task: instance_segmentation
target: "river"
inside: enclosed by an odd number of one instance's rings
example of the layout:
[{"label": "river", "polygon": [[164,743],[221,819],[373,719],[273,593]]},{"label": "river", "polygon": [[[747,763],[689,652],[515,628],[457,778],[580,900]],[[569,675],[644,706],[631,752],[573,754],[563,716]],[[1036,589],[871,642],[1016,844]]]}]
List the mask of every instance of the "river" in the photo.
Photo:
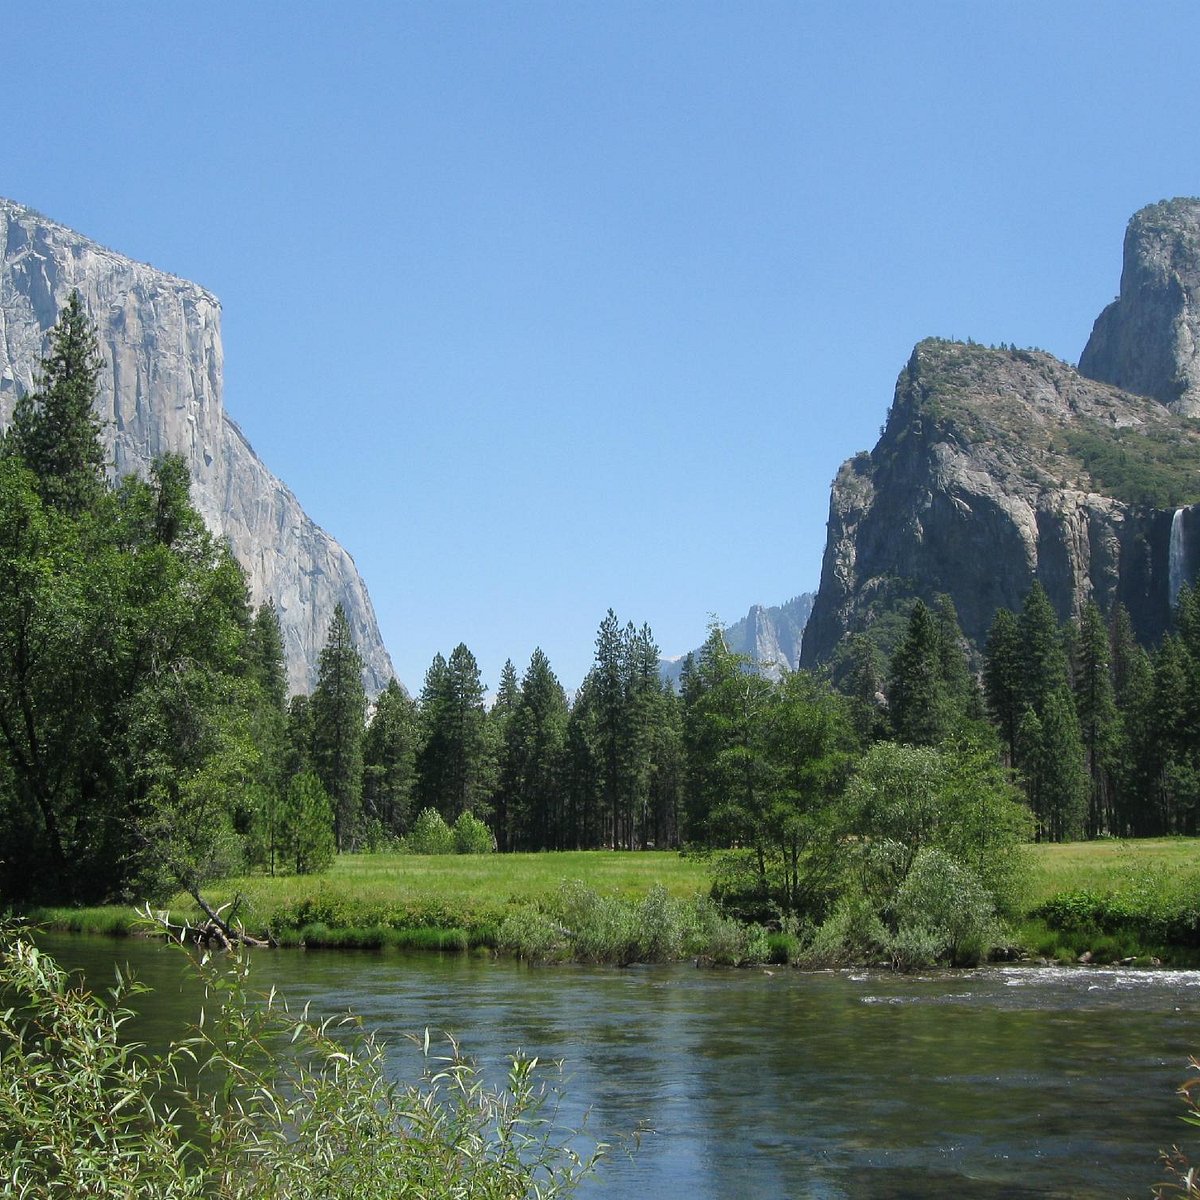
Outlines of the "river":
[{"label": "river", "polygon": [[[396,1048],[396,1070],[411,1075],[418,1068],[402,1036],[425,1029],[453,1031],[482,1064],[499,1064],[512,1048],[566,1062],[564,1118],[573,1123],[590,1108],[589,1128],[599,1137],[651,1126],[632,1159],[616,1155],[580,1193],[589,1199],[719,1200],[1080,1197],[1144,1197],[1159,1175],[1157,1151],[1175,1141],[1200,1148],[1200,1138],[1178,1120],[1182,1108],[1174,1093],[1191,1054],[1200,1052],[1200,972],[1005,967],[899,976],[883,971],[705,970],[686,965],[630,968],[533,967],[466,956],[283,951],[258,955],[254,980],[323,1015],[352,1010]],[[110,981],[114,955],[156,990],[136,1033],[150,1042],[165,1041],[197,1014],[176,953],[152,942],[52,937],[45,944],[66,965],[84,968],[99,985]]]}]

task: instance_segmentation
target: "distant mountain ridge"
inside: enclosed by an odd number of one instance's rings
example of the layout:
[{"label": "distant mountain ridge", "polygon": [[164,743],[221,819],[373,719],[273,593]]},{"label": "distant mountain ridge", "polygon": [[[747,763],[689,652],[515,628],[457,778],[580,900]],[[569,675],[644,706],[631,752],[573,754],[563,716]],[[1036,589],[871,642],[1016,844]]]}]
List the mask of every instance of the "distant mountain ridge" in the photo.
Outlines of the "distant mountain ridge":
[{"label": "distant mountain ridge", "polygon": [[1061,619],[1076,616],[1090,599],[1107,612],[1117,601],[1128,607],[1139,638],[1152,643],[1171,625],[1171,526],[1182,538],[1175,571],[1194,579],[1200,517],[1200,444],[1200,350],[1200,199],[1178,199],[1150,206],[1134,216],[1127,231],[1120,297],[1098,318],[1078,369],[1044,352],[930,340],[918,344],[898,380],[885,428],[875,448],[844,463],[833,484],[821,580],[800,656],[806,668],[830,663],[848,634],[866,630],[886,641],[888,616],[914,597],[951,596],[968,640],[981,647],[998,606],[1018,609],[1035,578],[1045,586]]},{"label": "distant mountain ridge", "polygon": [[365,664],[364,681],[372,695],[380,691],[394,674],[366,588],[348,552],[307,516],[290,490],[262,463],[223,406],[223,356],[218,299],[200,286],[124,257],[20,204],[0,198],[0,425],[7,425],[18,397],[30,389],[50,331],[72,290],[77,290],[97,327],[105,367],[100,377],[101,411],[107,448],[117,474],[146,473],[153,460],[166,452],[182,454],[191,470],[193,500],[212,530],[226,539],[246,573],[254,604],[273,599],[279,614],[292,691],[310,691],[335,605],[342,603]]},{"label": "distant mountain ridge", "polygon": [[[803,593],[778,606],[766,607],[757,604],[752,606],[746,616],[723,630],[727,646],[733,653],[746,655],[768,678],[778,678],[784,670],[795,670],[799,665],[802,642],[814,599],[814,593]],[[676,658],[660,660],[660,674],[665,680],[677,685],[687,655]],[[700,647],[691,652],[698,656]]]}]

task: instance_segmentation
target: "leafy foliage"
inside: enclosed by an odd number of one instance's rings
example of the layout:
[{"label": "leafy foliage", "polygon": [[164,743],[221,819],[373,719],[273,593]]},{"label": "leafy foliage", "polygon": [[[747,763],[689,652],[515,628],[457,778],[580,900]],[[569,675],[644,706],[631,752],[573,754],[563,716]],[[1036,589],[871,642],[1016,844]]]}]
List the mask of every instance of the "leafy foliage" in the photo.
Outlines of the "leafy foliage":
[{"label": "leafy foliage", "polygon": [[0,1171],[14,1197],[112,1195],[149,1200],[341,1200],[421,1196],[433,1200],[508,1200],[569,1195],[592,1169],[603,1146],[585,1160],[572,1148],[572,1131],[560,1129],[536,1059],[513,1057],[503,1086],[491,1089],[451,1040],[444,1055],[432,1054],[428,1032],[418,1043],[426,1065],[422,1081],[407,1087],[390,1082],[381,1045],[351,1018],[318,1024],[292,1012],[274,991],[264,998],[249,992],[249,959],[191,960],[207,999],[193,1034],[158,1058],[122,1041],[121,1029],[131,1015],[127,1002],[146,990],[120,977],[108,1000],[72,986],[62,969],[27,941],[6,933],[0,958],[0,990],[13,1004],[0,1013]]}]

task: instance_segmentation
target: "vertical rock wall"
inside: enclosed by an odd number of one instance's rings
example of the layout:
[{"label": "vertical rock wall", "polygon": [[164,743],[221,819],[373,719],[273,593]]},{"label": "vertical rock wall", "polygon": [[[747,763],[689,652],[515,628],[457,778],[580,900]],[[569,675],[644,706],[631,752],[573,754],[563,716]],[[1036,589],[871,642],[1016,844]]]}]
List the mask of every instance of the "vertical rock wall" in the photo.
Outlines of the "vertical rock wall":
[{"label": "vertical rock wall", "polygon": [[1131,217],[1125,237],[1119,297],[1100,314],[1080,359],[1079,370],[1084,376],[1156,399],[1182,416],[1200,416],[1200,199],[1179,198],[1146,207]]},{"label": "vertical rock wall", "polygon": [[0,199],[0,424],[7,424],[18,396],[30,388],[60,308],[76,289],[97,326],[106,368],[101,377],[101,413],[116,474],[145,473],[155,458],[167,452],[183,454],[191,470],[193,499],[211,529],[226,539],[246,573],[254,604],[273,599],[279,612],[292,691],[309,692],[335,604],[342,603],[366,666],[363,680],[372,695],[383,688],[393,673],[367,590],[349,554],[306,515],[293,494],[261,461],[223,407],[220,305],[213,295],[198,286],[116,254],[22,206]]}]

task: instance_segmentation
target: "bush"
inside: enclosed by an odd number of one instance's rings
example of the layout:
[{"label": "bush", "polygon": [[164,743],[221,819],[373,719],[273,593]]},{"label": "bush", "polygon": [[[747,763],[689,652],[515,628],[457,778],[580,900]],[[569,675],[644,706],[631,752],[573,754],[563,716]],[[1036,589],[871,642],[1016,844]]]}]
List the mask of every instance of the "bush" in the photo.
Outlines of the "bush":
[{"label": "bush", "polygon": [[555,905],[556,914],[564,928],[572,949],[572,956],[580,961],[626,965],[637,960],[639,948],[636,917],[631,905],[616,898],[603,896],[578,881],[563,881]]},{"label": "bush", "polygon": [[425,808],[418,816],[406,840],[409,849],[412,853],[426,855],[450,854],[455,852],[455,836],[442,817],[435,809]]},{"label": "bush", "polygon": [[501,923],[496,935],[497,948],[531,962],[549,962],[562,960],[570,956],[568,940],[560,924],[534,906],[525,906],[517,911],[509,914]]},{"label": "bush", "polygon": [[[569,1145],[575,1133],[561,1129],[546,1111],[534,1060],[514,1057],[504,1087],[488,1088],[450,1040],[445,1057],[431,1056],[428,1032],[420,1043],[426,1069],[420,1084],[406,1087],[388,1082],[382,1046],[350,1019],[318,1025],[290,1013],[278,995],[252,996],[248,990],[248,958],[191,960],[207,995],[206,1013],[192,1036],[158,1056],[121,1042],[120,1030],[131,1014],[126,1001],[146,989],[120,978],[107,1000],[70,985],[67,975],[28,941],[0,931],[0,991],[13,1006],[0,1011],[0,1129],[0,1174],[27,1196],[111,1195],[140,1200],[338,1200],[421,1196],[425,1200],[567,1196],[592,1169],[599,1153],[583,1160]],[[190,1089],[179,1082],[180,1075],[206,1082]],[[181,1118],[193,1126],[190,1137],[181,1131]]]},{"label": "bush", "polygon": [[647,962],[673,961],[681,957],[686,932],[682,906],[672,899],[666,888],[661,885],[655,885],[639,904],[636,911],[636,939],[639,950],[639,960]]},{"label": "bush", "polygon": [[454,851],[459,854],[485,854],[495,851],[495,840],[491,832],[485,824],[471,813],[463,812],[457,819],[452,828]]},{"label": "bush", "polygon": [[845,966],[877,959],[885,952],[891,937],[870,900],[860,894],[848,893],[841,898],[831,914],[815,931],[809,943],[802,951],[800,960],[804,966]]},{"label": "bush", "polygon": [[770,951],[765,930],[758,926],[749,926],[727,915],[718,905],[707,899],[699,899],[692,910],[693,930],[690,941],[693,952],[700,958],[716,965],[739,966],[754,961],[766,961]]},{"label": "bush", "polygon": [[[985,957],[998,937],[993,899],[972,871],[942,851],[929,849],[918,853],[909,872],[897,891],[893,906],[896,922],[893,959],[900,957],[906,967],[928,965],[948,959],[953,965],[975,964]],[[916,953],[919,945],[925,958]]]}]

